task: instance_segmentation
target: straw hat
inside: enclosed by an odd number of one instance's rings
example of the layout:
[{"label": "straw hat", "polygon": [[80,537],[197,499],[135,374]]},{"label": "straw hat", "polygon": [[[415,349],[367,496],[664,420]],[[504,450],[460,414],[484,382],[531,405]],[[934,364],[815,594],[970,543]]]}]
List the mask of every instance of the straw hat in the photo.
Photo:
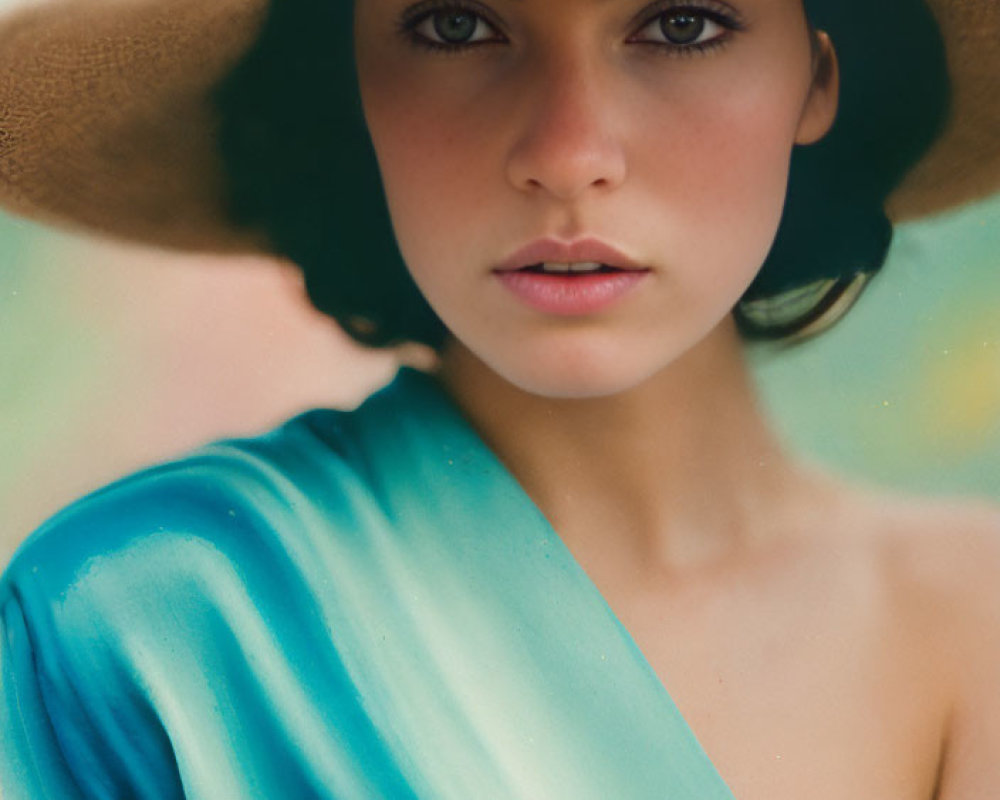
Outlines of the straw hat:
[{"label": "straw hat", "polygon": [[[14,213],[53,223],[87,228],[122,238],[187,249],[264,252],[270,248],[262,233],[237,229],[228,221],[224,202],[226,181],[216,142],[219,120],[209,99],[211,92],[252,46],[266,21],[269,0],[33,0],[0,18],[0,206]],[[927,0],[943,36],[952,89],[952,112],[942,136],[890,197],[886,209],[895,222],[941,210],[995,191],[1000,185],[1000,6],[996,0]]]}]

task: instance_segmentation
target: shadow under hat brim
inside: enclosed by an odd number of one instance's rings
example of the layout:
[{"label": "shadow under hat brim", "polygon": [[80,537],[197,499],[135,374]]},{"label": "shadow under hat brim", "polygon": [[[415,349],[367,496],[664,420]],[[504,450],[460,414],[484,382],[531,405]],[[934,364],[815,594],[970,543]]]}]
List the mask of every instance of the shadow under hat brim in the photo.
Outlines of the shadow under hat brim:
[{"label": "shadow under hat brim", "polygon": [[886,208],[891,219],[898,222],[945,210],[973,200],[984,198],[1000,189],[1000,3],[995,0],[926,0],[938,24],[945,49],[951,93],[951,110],[942,134],[889,197]]}]

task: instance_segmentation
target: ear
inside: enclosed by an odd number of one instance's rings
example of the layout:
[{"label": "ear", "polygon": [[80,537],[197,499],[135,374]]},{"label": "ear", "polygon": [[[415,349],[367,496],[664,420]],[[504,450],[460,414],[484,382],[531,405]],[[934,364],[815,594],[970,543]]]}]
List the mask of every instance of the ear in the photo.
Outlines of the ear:
[{"label": "ear", "polygon": [[831,128],[836,115],[839,96],[839,68],[836,53],[828,34],[824,31],[816,30],[813,37],[812,83],[805,103],[796,134],[795,144],[810,144],[821,139]]}]

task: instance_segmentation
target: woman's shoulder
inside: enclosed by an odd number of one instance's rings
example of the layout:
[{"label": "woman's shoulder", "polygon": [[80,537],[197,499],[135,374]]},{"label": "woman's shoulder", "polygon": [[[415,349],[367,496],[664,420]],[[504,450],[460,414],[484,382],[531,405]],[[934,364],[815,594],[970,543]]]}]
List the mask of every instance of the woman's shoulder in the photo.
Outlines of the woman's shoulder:
[{"label": "woman's shoulder", "polygon": [[996,691],[1000,670],[1000,507],[988,501],[956,500],[913,501],[896,508],[878,543],[899,621],[918,634],[910,657],[932,663],[935,687],[945,699],[939,794],[941,800],[964,800],[992,795],[1000,783],[1000,764],[994,756],[1000,749],[1000,692]]},{"label": "woman's shoulder", "polygon": [[24,597],[30,585],[51,598],[92,586],[127,585],[150,594],[142,585],[185,581],[200,567],[209,563],[247,575],[260,564],[306,566],[315,550],[328,547],[330,540],[349,540],[397,511],[385,508],[433,448],[434,436],[426,430],[428,416],[441,402],[419,402],[426,387],[416,378],[405,375],[352,411],[321,408],[306,410],[258,435],[218,439],[179,457],[147,467],[85,495],[51,517],[21,544],[0,580],[0,591],[20,591]]},{"label": "woman's shoulder", "polygon": [[[180,457],[143,469],[82,497],[49,519],[19,548],[0,580],[0,736],[11,748],[0,747],[0,794],[13,789],[15,796],[56,796],[36,787],[81,781],[119,796],[137,796],[133,780],[162,789],[179,781],[171,747],[196,743],[182,734],[167,747],[159,718],[194,719],[197,726],[227,725],[230,699],[248,688],[238,665],[248,663],[281,664],[293,658],[307,670],[317,642],[324,642],[324,620],[337,609],[322,606],[327,567],[316,541],[345,529],[333,510],[345,508],[352,481],[363,485],[349,413],[320,410],[304,413],[259,436],[219,440]],[[182,710],[179,697],[214,700]]]},{"label": "woman's shoulder", "polygon": [[832,488],[828,530],[819,540],[831,551],[852,554],[852,563],[863,566],[872,579],[872,585],[896,613],[919,616],[927,624],[941,624],[953,630],[960,620],[967,619],[977,606],[984,608],[994,603],[1000,607],[1000,511],[1000,505],[987,499],[952,496],[932,497],[830,481]]},{"label": "woman's shoulder", "polygon": [[993,657],[1000,676],[1000,505],[988,499],[957,496],[930,496],[857,484],[822,475],[823,511],[816,516],[815,532],[808,537],[815,562],[848,578],[846,583],[866,626],[879,631],[882,644],[899,643],[897,656],[920,657],[937,680],[961,682],[971,662]]},{"label": "woman's shoulder", "polygon": [[996,688],[1000,670],[1000,505],[988,500],[957,497],[929,498],[860,491],[856,505],[860,510],[857,540],[870,568],[878,599],[873,613],[884,622],[882,640],[895,642],[891,647],[899,674],[916,666],[924,676],[922,697],[911,697],[913,704],[932,697],[941,731],[940,799],[957,800],[990,796],[1000,784],[1000,764],[994,756],[1000,749],[1000,694]]},{"label": "woman's shoulder", "polygon": [[885,576],[898,591],[934,599],[937,611],[972,611],[969,606],[1000,601],[1000,505],[988,500],[959,497],[919,497],[884,493],[869,493],[859,505],[870,524],[860,526],[861,535],[883,569]]},{"label": "woman's shoulder", "polygon": [[827,514],[812,541],[822,569],[849,578],[838,586],[845,591],[826,600],[851,619],[850,654],[842,666],[874,676],[869,702],[894,719],[909,721],[899,729],[907,753],[935,752],[941,800],[963,800],[991,796],[1000,784],[1000,764],[994,756],[1000,749],[1000,693],[995,689],[1000,671],[1000,506],[988,500],[959,497],[931,497],[847,484],[838,480],[826,484],[832,486]]},{"label": "woman's shoulder", "polygon": [[137,574],[160,578],[180,570],[193,571],[201,560],[221,558],[232,563],[260,557],[279,546],[274,539],[289,535],[294,520],[308,517],[319,493],[327,505],[336,505],[338,490],[347,491],[350,483],[363,481],[352,446],[350,412],[315,409],[296,415],[263,434],[219,439],[185,454],[136,471],[83,496],[53,515],[29,536],[16,551],[3,575],[3,592],[16,591],[24,600],[37,591],[50,599],[64,597],[70,587],[76,592],[87,586],[103,583],[111,573],[118,582],[131,583]]}]

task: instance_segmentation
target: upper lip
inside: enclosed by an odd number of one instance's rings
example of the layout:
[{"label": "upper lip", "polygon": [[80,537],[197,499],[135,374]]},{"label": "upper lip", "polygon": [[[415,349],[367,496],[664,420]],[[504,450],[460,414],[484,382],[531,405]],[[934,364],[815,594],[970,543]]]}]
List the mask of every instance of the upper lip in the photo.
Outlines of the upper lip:
[{"label": "upper lip", "polygon": [[529,243],[515,252],[497,267],[495,271],[512,271],[544,262],[559,263],[595,262],[622,269],[637,270],[646,268],[639,265],[615,248],[595,238],[585,238],[566,243],[553,238],[540,238]]}]

